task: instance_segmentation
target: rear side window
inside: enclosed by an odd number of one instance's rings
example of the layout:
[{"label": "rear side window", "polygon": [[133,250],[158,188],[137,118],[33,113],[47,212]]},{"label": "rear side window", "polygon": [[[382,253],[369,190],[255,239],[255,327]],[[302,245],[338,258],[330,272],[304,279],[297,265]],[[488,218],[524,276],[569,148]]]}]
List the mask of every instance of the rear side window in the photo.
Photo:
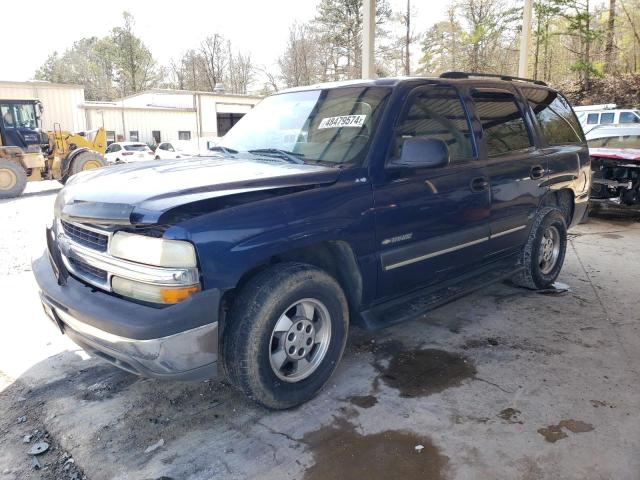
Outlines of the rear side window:
[{"label": "rear side window", "polygon": [[581,129],[578,121],[573,111],[565,99],[557,92],[544,89],[523,88],[522,90],[530,105],[538,121],[544,135],[549,145],[561,145],[573,143],[582,143]]},{"label": "rear side window", "polygon": [[471,93],[483,128],[487,149],[488,157],[497,156],[531,147],[532,143],[522,113],[519,108],[514,95],[508,92],[490,89],[476,89]]},{"label": "rear side window", "polygon": [[587,117],[587,124],[598,124],[599,114],[597,113],[589,113]]},{"label": "rear side window", "polygon": [[452,163],[473,159],[473,150],[470,131],[465,111],[457,91],[451,87],[429,86],[431,87],[420,87],[413,91],[408,100],[401,118],[394,132],[394,147],[392,153],[392,158],[399,158],[403,143],[406,138],[418,137],[435,139],[439,139],[445,142],[449,148],[450,158]]},{"label": "rear side window", "polygon": [[640,118],[633,112],[621,112],[620,115],[619,123],[640,123]]},{"label": "rear side window", "polygon": [[603,124],[612,124],[614,121],[614,115],[616,115],[612,112],[607,112],[609,113],[602,113],[600,117],[600,123]]}]

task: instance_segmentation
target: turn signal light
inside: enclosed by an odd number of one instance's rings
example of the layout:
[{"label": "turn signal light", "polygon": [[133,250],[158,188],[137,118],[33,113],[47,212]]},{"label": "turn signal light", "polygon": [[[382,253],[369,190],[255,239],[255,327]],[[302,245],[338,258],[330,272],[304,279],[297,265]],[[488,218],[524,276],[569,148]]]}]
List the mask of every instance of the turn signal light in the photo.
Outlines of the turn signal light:
[{"label": "turn signal light", "polygon": [[199,286],[194,286],[179,288],[164,288],[160,290],[160,293],[163,303],[169,304],[173,304],[178,303],[186,299],[191,295],[198,292],[200,290]]}]

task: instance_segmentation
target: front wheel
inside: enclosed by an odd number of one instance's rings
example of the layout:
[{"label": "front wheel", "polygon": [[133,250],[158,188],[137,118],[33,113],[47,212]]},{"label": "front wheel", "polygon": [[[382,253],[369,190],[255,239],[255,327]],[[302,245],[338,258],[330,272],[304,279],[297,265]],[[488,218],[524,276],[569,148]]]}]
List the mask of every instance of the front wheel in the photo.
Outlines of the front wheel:
[{"label": "front wheel", "polygon": [[563,265],[567,246],[567,229],[563,214],[557,207],[546,207],[539,211],[533,223],[527,242],[523,248],[520,259],[520,266],[524,268],[519,275],[514,279],[515,283],[530,289],[542,289],[549,288],[557,278]]},{"label": "front wheel", "polygon": [[311,399],[328,380],[334,371],[344,351],[348,328],[348,308],[345,296],[337,281],[325,272],[310,265],[295,263],[282,263],[264,270],[247,283],[235,301],[227,320],[221,343],[221,358],[230,381],[254,401],[269,408],[282,409],[294,407]]},{"label": "front wheel", "polygon": [[15,162],[4,158],[0,158],[0,198],[8,198],[17,197],[21,195],[25,189],[27,181],[27,176],[25,170],[22,166]]}]

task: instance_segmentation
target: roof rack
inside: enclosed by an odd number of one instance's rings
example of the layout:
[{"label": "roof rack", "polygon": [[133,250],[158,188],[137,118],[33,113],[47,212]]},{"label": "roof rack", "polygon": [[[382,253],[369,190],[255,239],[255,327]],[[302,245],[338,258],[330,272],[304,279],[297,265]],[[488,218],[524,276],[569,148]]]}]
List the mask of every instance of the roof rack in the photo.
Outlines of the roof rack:
[{"label": "roof rack", "polygon": [[440,75],[440,78],[457,79],[475,77],[481,77],[494,78],[506,81],[517,81],[533,83],[537,85],[546,86],[548,85],[540,80],[529,79],[525,78],[507,75],[496,74],[482,73],[477,73],[454,71],[445,72]]}]

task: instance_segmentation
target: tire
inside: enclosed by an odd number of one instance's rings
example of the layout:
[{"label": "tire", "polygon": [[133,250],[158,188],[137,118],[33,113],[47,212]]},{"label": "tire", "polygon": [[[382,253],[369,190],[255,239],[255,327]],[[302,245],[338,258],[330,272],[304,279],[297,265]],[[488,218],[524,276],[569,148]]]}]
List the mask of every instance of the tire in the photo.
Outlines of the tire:
[{"label": "tire", "polygon": [[513,281],[517,284],[528,289],[547,289],[555,282],[562,268],[566,252],[567,242],[567,227],[561,210],[556,207],[544,207],[539,211],[534,220],[527,242],[521,251],[519,263],[523,270]]},{"label": "tire", "polygon": [[26,187],[27,177],[25,169],[20,165],[13,161],[2,158],[0,158],[0,198],[11,198],[20,196]]},{"label": "tire", "polygon": [[87,150],[80,153],[73,159],[65,175],[61,180],[61,183],[65,184],[70,177],[80,172],[96,168],[100,168],[107,165],[105,158],[100,154],[94,151]]},{"label": "tire", "polygon": [[160,157],[156,155],[155,158],[155,160],[160,160],[161,158]]},{"label": "tire", "polygon": [[[273,409],[286,409],[302,404],[316,395],[332,375],[344,351],[348,329],[348,307],[345,295],[336,280],[325,272],[311,265],[296,263],[281,263],[259,273],[246,284],[236,299],[226,320],[221,342],[221,360],[229,382],[260,405]],[[296,359],[301,356],[310,363]]]}]

